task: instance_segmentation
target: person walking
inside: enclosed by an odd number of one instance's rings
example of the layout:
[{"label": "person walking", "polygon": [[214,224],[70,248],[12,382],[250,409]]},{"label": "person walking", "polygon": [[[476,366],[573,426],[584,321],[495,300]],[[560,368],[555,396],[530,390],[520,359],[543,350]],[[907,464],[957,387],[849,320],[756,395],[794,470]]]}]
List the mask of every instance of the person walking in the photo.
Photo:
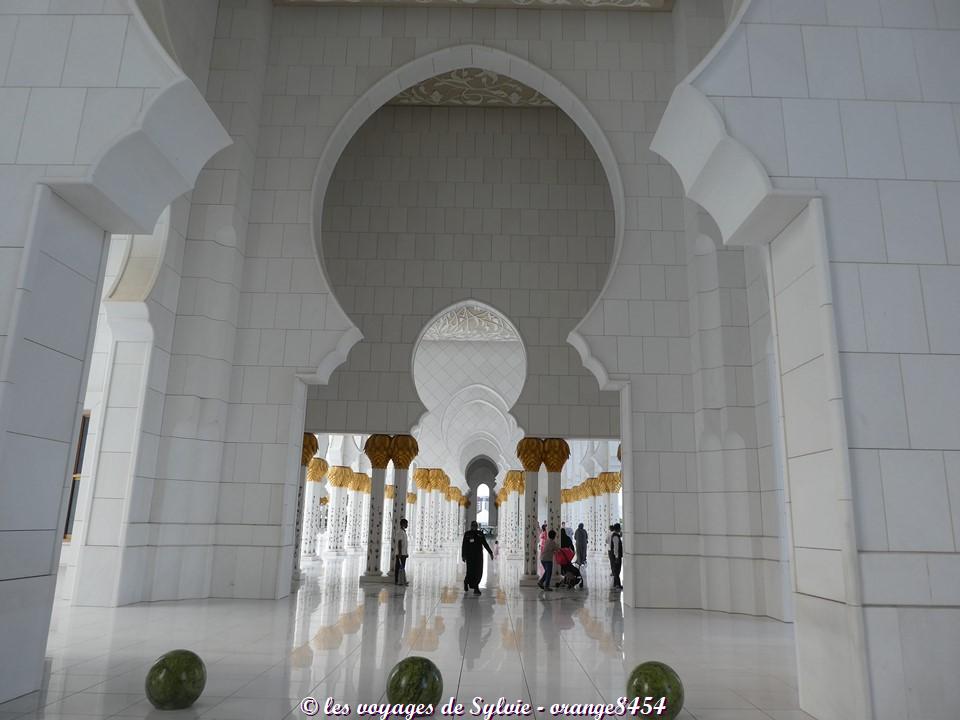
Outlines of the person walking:
[{"label": "person walking", "polygon": [[[540,530],[539,538],[537,548],[537,558],[542,554],[543,548],[547,540],[547,528],[546,523],[542,523]],[[538,574],[542,575],[544,569],[542,563],[539,566],[540,573]]]},{"label": "person walking", "polygon": [[584,527],[584,523],[580,523],[574,534],[574,540],[578,567],[587,563],[588,534]]},{"label": "person walking", "polygon": [[604,540],[604,546],[607,552],[610,569],[610,576],[612,579],[613,573],[613,560],[611,552],[611,540],[615,525],[611,524],[606,532]]},{"label": "person walking", "polygon": [[547,534],[547,539],[542,548],[540,558],[540,562],[544,569],[543,575],[538,582],[538,587],[543,590],[552,591],[550,584],[552,573],[554,555],[559,548],[556,542],[556,531],[550,530]]},{"label": "person walking", "polygon": [[409,554],[408,547],[408,540],[406,530],[409,522],[404,518],[400,520],[395,551],[395,584],[405,586],[409,584],[406,579],[405,566],[406,561]]},{"label": "person walking", "polygon": [[462,559],[466,564],[466,572],[464,580],[464,591],[467,592],[472,587],[475,595],[480,595],[479,585],[483,571],[483,559],[482,555],[484,548],[492,559],[493,553],[486,541],[484,534],[480,531],[477,521],[471,521],[471,527],[463,536],[461,555]]},{"label": "person walking", "polygon": [[609,548],[611,568],[611,573],[613,577],[613,590],[623,590],[621,582],[620,575],[622,564],[623,551],[621,529],[620,523],[616,523],[613,527],[613,531],[611,535]]}]

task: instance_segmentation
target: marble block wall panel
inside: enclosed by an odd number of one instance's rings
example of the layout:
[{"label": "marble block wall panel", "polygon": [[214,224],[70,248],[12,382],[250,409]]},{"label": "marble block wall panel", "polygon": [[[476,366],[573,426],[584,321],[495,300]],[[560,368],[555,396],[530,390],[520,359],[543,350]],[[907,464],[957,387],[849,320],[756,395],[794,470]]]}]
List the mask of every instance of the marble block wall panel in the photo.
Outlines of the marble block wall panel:
[{"label": "marble block wall panel", "polygon": [[[906,662],[907,649],[887,638],[904,610],[945,635],[959,600],[941,577],[957,559],[957,517],[945,510],[952,493],[948,460],[960,447],[956,396],[960,371],[955,310],[960,293],[956,268],[960,218],[956,211],[960,190],[960,84],[949,68],[960,58],[960,28],[950,3],[835,2],[810,4],[801,13],[773,0],[755,0],[725,47],[695,82],[721,112],[731,135],[752,150],[778,185],[822,193],[849,446],[856,536],[866,611],[866,647],[877,717],[949,717],[949,692],[927,693],[922,709],[915,703],[913,668],[957,661],[956,651],[944,655],[942,647]],[[817,367],[797,368],[785,395],[819,384]],[[815,447],[815,433],[787,417],[787,441]],[[807,329],[801,328],[784,349],[783,363],[795,365]],[[795,541],[810,544],[818,529],[797,527]],[[804,302],[800,280],[787,304]],[[797,562],[798,589],[803,592],[802,570]],[[930,567],[927,552],[942,553]],[[909,588],[909,592],[891,593],[883,588]],[[796,504],[810,501],[801,495],[790,498]]]}]

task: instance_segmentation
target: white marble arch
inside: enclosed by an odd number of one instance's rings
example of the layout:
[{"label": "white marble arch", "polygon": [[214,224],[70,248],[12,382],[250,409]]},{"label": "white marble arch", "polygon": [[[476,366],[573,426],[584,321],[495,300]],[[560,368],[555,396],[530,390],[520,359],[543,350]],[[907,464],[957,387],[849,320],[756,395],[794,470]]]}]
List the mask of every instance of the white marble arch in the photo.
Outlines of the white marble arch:
[{"label": "white marble arch", "polygon": [[441,49],[421,56],[387,74],[367,90],[342,116],[328,138],[320,155],[312,189],[311,236],[314,242],[320,274],[326,287],[330,289],[330,309],[344,328],[340,333],[335,350],[322,359],[315,377],[303,378],[309,383],[326,384],[332,372],[344,362],[350,349],[364,336],[343,310],[330,283],[323,256],[321,236],[324,202],[329,184],[338,161],[351,139],[376,110],[405,89],[439,74],[462,68],[480,68],[508,76],[525,84],[541,93],[567,114],[583,133],[594,150],[606,174],[613,204],[615,222],[613,254],[609,271],[603,287],[594,302],[591,313],[599,307],[606,288],[610,283],[622,249],[625,224],[625,201],[624,186],[616,156],[608,138],[599,123],[586,106],[568,87],[541,68],[522,58],[497,48],[470,44],[465,44]]},{"label": "white marble arch", "polygon": [[460,378],[465,383],[456,387],[450,395],[425,405],[429,409],[421,417],[414,431],[421,445],[421,459],[425,466],[437,466],[453,473],[450,482],[467,491],[466,476],[467,465],[477,454],[484,453],[499,459],[500,467],[506,466],[516,443],[524,434],[509,411],[516,401],[527,374],[527,351],[518,330],[508,317],[490,304],[470,299],[451,304],[425,323],[414,343],[410,366],[414,376],[414,387],[422,394],[424,377],[418,380],[418,374],[428,370],[417,360],[420,353],[435,342],[424,338],[429,330],[441,319],[460,308],[473,307],[486,311],[500,319],[517,339],[513,341],[467,341],[486,348],[511,345],[511,352],[521,354],[521,366],[513,368],[517,376],[513,381],[494,386],[488,382],[473,382],[472,376]]},{"label": "white marble arch", "polygon": [[[751,150],[730,136],[718,110],[697,84],[700,77],[727,51],[753,1],[746,0],[716,45],[674,91],[650,148],[667,160],[679,175],[687,196],[705,209],[716,223],[725,245],[758,246],[765,252],[771,318],[778,378],[775,384],[782,415],[787,452],[786,487],[794,579],[798,667],[801,707],[822,720],[869,720],[874,717],[869,677],[850,471],[843,396],[822,203],[813,193],[775,188],[764,166]],[[790,506],[790,482],[810,482],[810,469],[800,452],[789,452],[794,440],[790,428],[793,423],[814,424],[823,429],[818,441],[805,449],[807,456],[822,457],[819,473],[828,475],[831,494],[824,495],[822,510],[826,519],[811,517],[813,509]],[[799,391],[794,368],[789,374],[780,365],[781,337],[804,324],[818,328],[818,340],[809,351],[809,366],[819,377],[812,387],[823,392],[820,397]],[[810,270],[816,301],[790,314],[777,303],[781,295],[794,280]],[[795,528],[814,524],[817,518],[833,545],[811,548],[797,545]],[[589,340],[572,337],[571,342],[589,356]],[[715,441],[724,448],[729,440]]]}]

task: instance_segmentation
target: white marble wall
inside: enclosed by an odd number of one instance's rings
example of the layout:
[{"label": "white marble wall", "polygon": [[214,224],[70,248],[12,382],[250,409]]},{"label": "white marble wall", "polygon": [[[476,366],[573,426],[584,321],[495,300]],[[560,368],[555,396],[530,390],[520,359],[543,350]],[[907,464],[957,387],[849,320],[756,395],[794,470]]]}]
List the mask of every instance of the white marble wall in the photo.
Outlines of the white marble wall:
[{"label": "white marble wall", "polygon": [[[797,365],[819,328],[799,310],[813,286],[799,280],[784,292],[784,321],[796,329],[781,341],[781,355],[798,591],[798,627],[825,627],[830,621],[806,599],[807,593],[829,597],[839,592],[833,562],[813,561],[815,554],[856,542],[858,563],[840,573],[861,587],[866,640],[853,649],[867,656],[875,718],[950,718],[960,702],[956,689],[935,681],[944,665],[956,664],[960,596],[944,578],[955,575],[957,518],[948,512],[956,491],[951,454],[960,449],[957,387],[960,364],[956,343],[960,277],[956,274],[960,164],[957,135],[960,118],[960,82],[954,70],[960,56],[960,17],[953,2],[810,2],[796,7],[756,0],[726,47],[696,82],[722,113],[730,134],[753,151],[777,185],[822,193],[850,464],[835,480],[840,487],[819,488],[812,478],[825,476],[811,467],[805,483],[792,469],[798,446],[809,445],[817,427],[809,413],[791,418],[791,398],[821,392],[824,380],[813,365]],[[823,495],[844,497],[844,479],[851,483],[855,540],[830,539],[837,526],[823,512]],[[816,708],[825,717],[840,717],[847,709]],[[801,670],[823,658],[801,653]],[[820,632],[800,642],[810,648],[824,640]]]},{"label": "white marble wall", "polygon": [[[0,7],[0,219],[0,462],[4,481],[0,486],[1,528],[8,548],[0,575],[0,605],[20,610],[4,614],[0,631],[5,638],[0,655],[0,701],[37,689],[69,488],[69,478],[104,267],[104,230],[149,230],[163,206],[193,182],[182,162],[155,145],[150,149],[167,164],[138,169],[139,190],[153,195],[147,202],[136,190],[119,199],[115,184],[133,176],[133,166],[104,152],[184,76],[165,55],[125,1],[93,4],[8,3]],[[198,126],[193,158],[206,158],[207,126]],[[127,143],[131,153],[145,150],[148,131]],[[105,172],[98,177],[91,173],[94,160]],[[55,186],[62,198],[38,183]],[[187,110],[180,118],[197,117]]]}]

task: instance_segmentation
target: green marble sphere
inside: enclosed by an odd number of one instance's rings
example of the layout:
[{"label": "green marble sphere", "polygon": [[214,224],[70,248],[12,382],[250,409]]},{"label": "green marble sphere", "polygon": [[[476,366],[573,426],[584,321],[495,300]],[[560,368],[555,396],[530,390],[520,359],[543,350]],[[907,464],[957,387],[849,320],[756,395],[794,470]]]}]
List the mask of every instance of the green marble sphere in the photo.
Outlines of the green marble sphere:
[{"label": "green marble sphere", "polygon": [[655,661],[649,661],[641,664],[634,668],[627,681],[626,693],[629,699],[637,697],[642,702],[647,697],[653,698],[652,702],[656,703],[661,697],[666,698],[666,706],[664,712],[659,717],[668,720],[674,720],[679,714],[683,706],[684,696],[684,691],[682,683],[676,672],[669,666],[663,663]]},{"label": "green marble sphere", "polygon": [[145,688],[147,698],[154,707],[160,710],[176,710],[188,708],[200,697],[206,682],[206,668],[200,657],[191,651],[182,649],[177,649],[162,655],[149,670],[146,677]]},{"label": "green marble sphere", "polygon": [[431,704],[435,706],[441,701],[443,690],[442,674],[436,665],[429,659],[418,656],[410,656],[400,661],[392,668],[387,681],[387,698],[391,704]]}]

